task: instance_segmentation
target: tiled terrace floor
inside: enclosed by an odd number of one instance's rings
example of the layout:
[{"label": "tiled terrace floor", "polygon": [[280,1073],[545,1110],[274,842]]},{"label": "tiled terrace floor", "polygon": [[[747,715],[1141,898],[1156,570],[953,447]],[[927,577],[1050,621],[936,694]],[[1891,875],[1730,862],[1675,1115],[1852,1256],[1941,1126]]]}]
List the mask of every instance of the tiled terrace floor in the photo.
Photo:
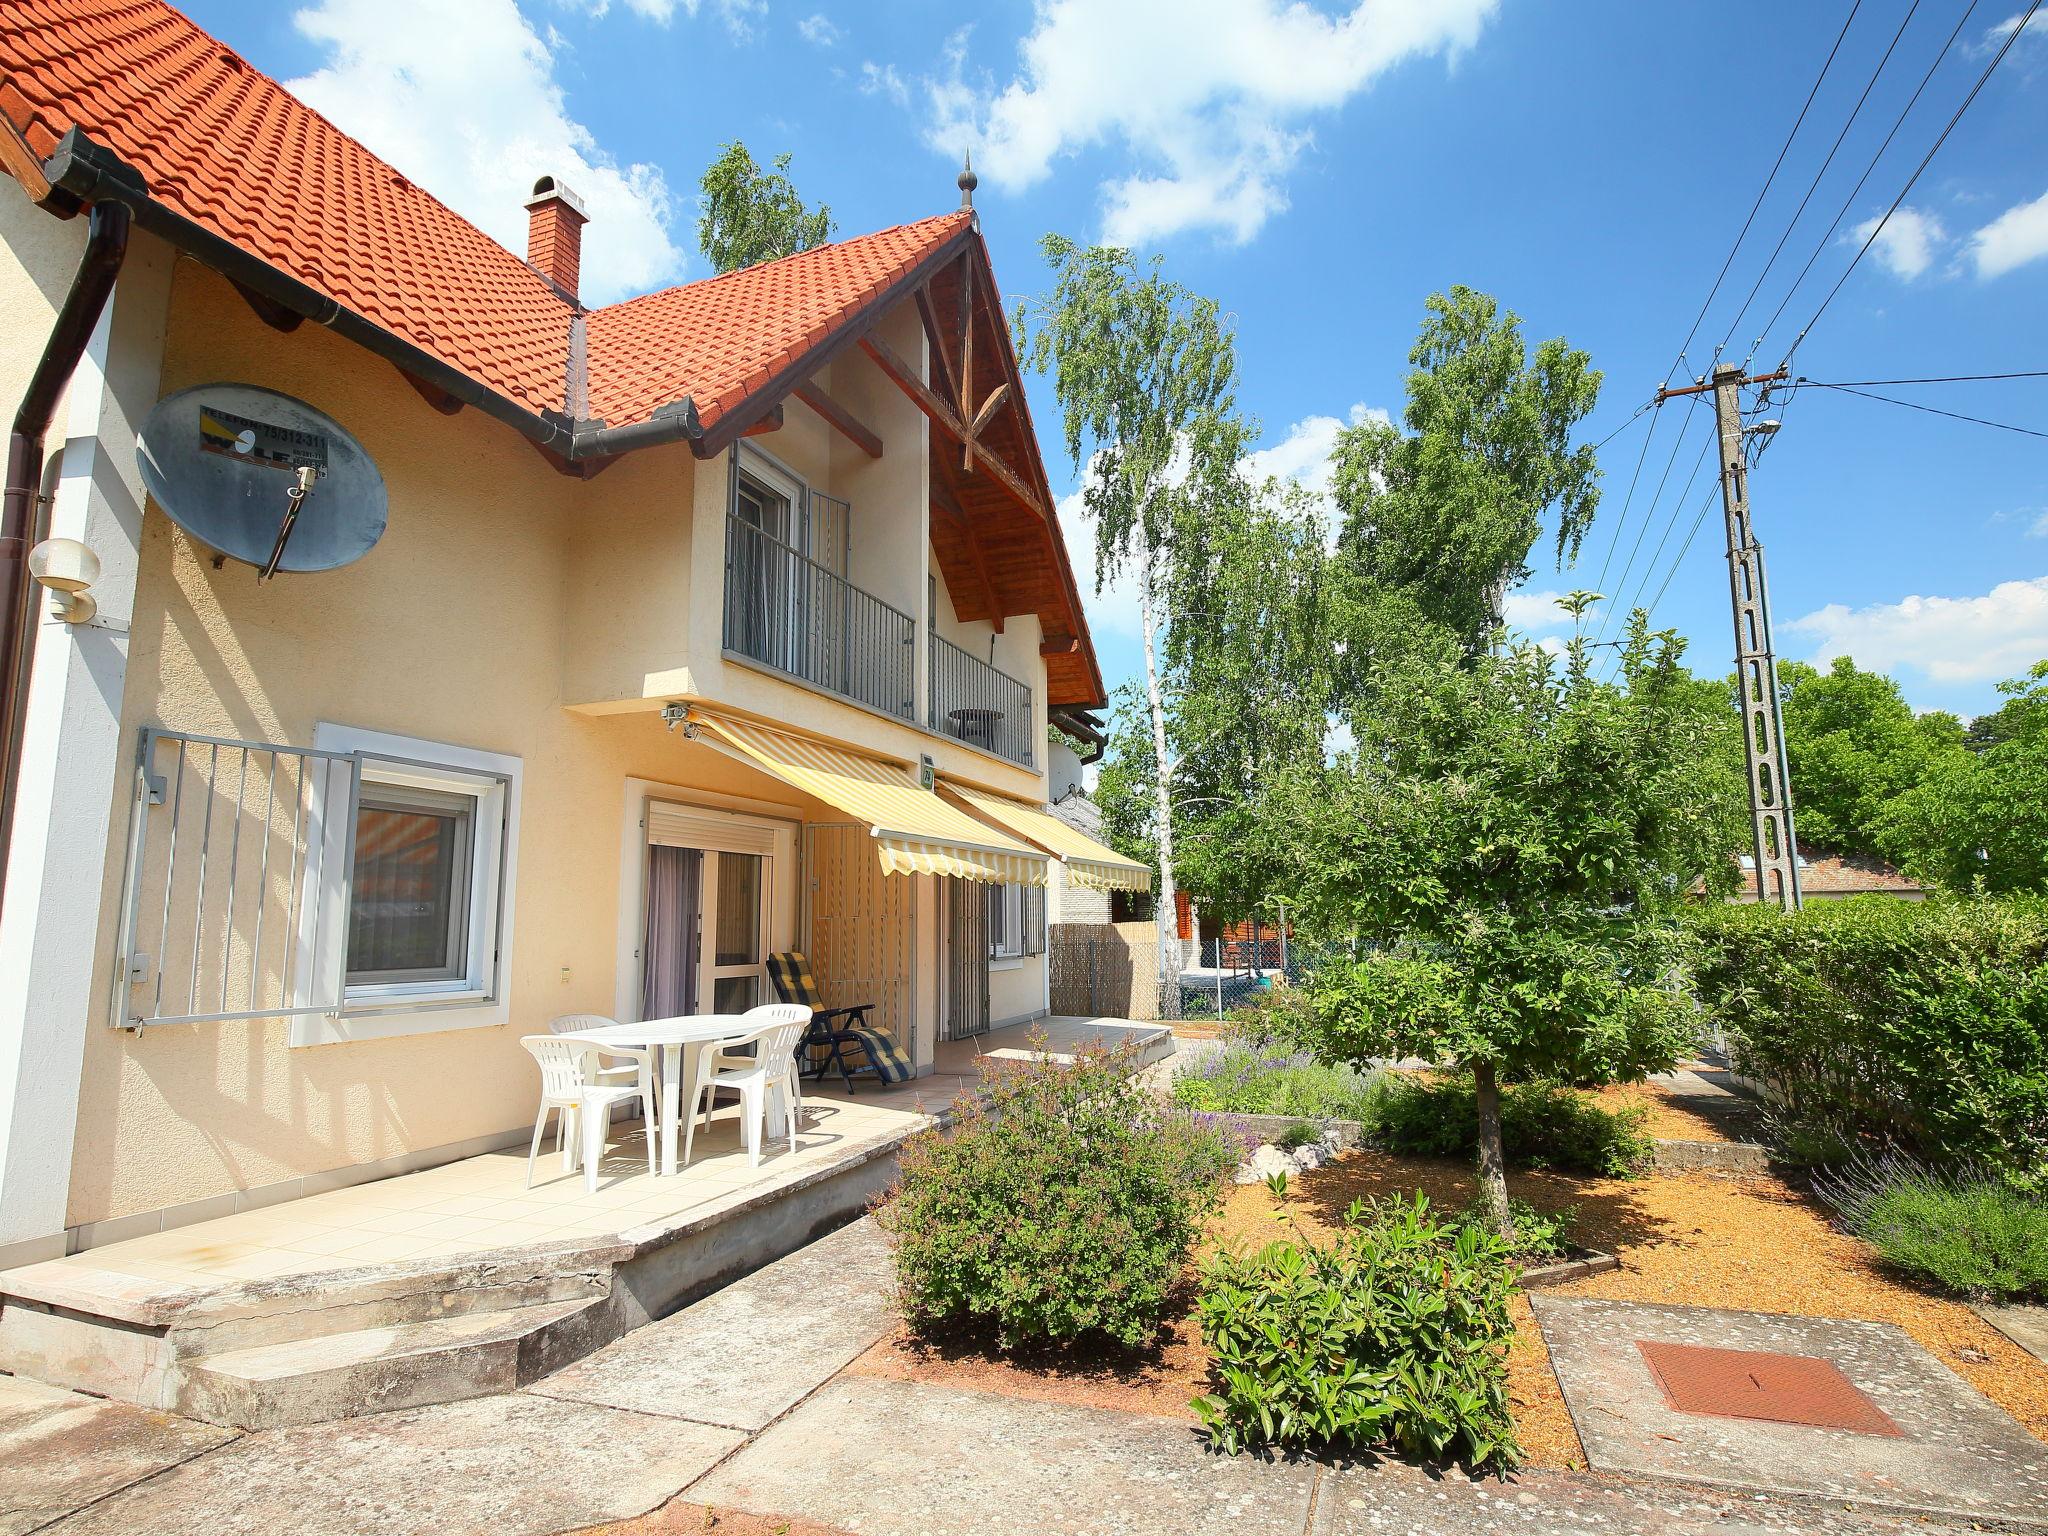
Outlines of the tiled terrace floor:
[{"label": "tiled terrace floor", "polygon": [[[1021,1053],[1028,1033],[1020,1028],[940,1046],[936,1073],[886,1090],[868,1079],[850,1093],[838,1084],[806,1084],[805,1113],[794,1154],[785,1142],[766,1142],[760,1167],[749,1166],[731,1110],[697,1133],[693,1161],[672,1178],[651,1175],[638,1121],[615,1124],[595,1193],[586,1192],[582,1174],[563,1172],[550,1132],[529,1190],[524,1145],[107,1245],[0,1274],[0,1291],[105,1314],[224,1286],[383,1265],[429,1263],[509,1249],[635,1241],[796,1183],[867,1147],[901,1138],[976,1084],[978,1055]],[[1053,1020],[1048,1027],[1048,1047],[1056,1052],[1118,1027],[1097,1021]]]}]

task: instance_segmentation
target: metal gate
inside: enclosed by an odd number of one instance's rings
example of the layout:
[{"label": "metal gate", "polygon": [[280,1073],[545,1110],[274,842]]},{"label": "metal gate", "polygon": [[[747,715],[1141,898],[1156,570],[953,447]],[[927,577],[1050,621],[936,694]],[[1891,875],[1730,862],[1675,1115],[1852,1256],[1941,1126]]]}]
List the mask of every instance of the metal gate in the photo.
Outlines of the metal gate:
[{"label": "metal gate", "polygon": [[916,878],[884,874],[868,827],[850,824],[808,824],[804,829],[802,944],[829,1007],[873,1003],[872,1023],[886,1028],[912,1059],[916,1060],[914,967],[916,923]]},{"label": "metal gate", "polygon": [[944,970],[946,986],[940,1037],[945,1040],[967,1039],[985,1033],[990,1027],[989,956],[987,931],[988,889],[980,883],[947,876],[941,880],[946,908]]}]

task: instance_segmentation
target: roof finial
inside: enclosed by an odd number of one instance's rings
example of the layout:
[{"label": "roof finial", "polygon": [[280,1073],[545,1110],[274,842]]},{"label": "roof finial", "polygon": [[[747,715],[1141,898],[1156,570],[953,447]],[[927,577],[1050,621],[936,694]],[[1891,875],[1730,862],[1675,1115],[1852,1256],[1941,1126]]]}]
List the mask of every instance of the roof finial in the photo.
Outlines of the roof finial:
[{"label": "roof finial", "polygon": [[957,184],[961,192],[960,210],[965,211],[973,211],[973,194],[978,185],[978,178],[972,167],[970,151],[963,155],[963,168],[957,179]]}]

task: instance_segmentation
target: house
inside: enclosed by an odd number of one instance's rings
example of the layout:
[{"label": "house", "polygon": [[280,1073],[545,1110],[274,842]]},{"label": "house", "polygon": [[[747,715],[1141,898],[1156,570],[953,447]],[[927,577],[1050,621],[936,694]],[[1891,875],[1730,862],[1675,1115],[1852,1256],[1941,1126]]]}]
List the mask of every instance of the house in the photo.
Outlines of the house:
[{"label": "house", "polygon": [[[804,948],[833,1002],[866,1001],[922,1072],[943,1043],[1047,1012],[1043,890],[1052,865],[1101,885],[1144,883],[1146,871],[1045,815],[1048,723],[1105,697],[966,176],[958,208],[750,269],[594,308],[577,296],[582,242],[606,237],[548,166],[535,166],[527,251],[507,251],[173,10],[152,0],[15,0],[0,49],[0,394],[26,405],[10,459],[5,553],[23,680],[5,766],[8,828],[0,909],[0,1270],[519,1140],[531,1124],[538,1081],[518,1038],[570,1012],[626,1019],[740,1010],[768,999],[765,957]],[[256,528],[357,535],[359,557],[267,578],[198,535],[217,503],[166,510],[167,440],[245,460],[230,467]],[[374,464],[382,506],[350,505],[297,431]],[[30,544],[54,593],[20,579]]]},{"label": "house", "polygon": [[[1928,887],[1876,856],[1860,854],[1830,854],[1815,852],[1799,855],[1798,868],[1801,895],[1807,901],[1829,901],[1864,895],[1879,895],[1912,901],[1926,900]],[[1749,904],[1757,901],[1754,856],[1742,855],[1738,857],[1743,884],[1727,898],[1730,903]]]}]

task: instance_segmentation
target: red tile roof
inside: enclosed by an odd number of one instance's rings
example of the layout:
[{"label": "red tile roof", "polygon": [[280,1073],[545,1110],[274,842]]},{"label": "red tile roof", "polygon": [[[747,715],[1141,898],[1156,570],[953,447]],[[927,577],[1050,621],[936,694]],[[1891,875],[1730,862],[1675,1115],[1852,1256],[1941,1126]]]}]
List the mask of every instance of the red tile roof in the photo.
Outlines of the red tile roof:
[{"label": "red tile roof", "polygon": [[[38,157],[47,158],[73,126],[141,171],[156,202],[289,275],[529,411],[569,412],[570,324],[577,310],[531,267],[160,0],[0,0],[0,109]],[[953,213],[832,245],[761,267],[660,292],[588,312],[588,413],[614,427],[646,421],[657,408],[689,397],[705,430],[967,227],[969,215]]]},{"label": "red tile roof", "polygon": [[785,370],[970,225],[972,215],[956,211],[592,311],[588,318],[590,413],[613,425],[644,420],[655,408],[677,397],[676,382],[683,379],[706,427]]}]

